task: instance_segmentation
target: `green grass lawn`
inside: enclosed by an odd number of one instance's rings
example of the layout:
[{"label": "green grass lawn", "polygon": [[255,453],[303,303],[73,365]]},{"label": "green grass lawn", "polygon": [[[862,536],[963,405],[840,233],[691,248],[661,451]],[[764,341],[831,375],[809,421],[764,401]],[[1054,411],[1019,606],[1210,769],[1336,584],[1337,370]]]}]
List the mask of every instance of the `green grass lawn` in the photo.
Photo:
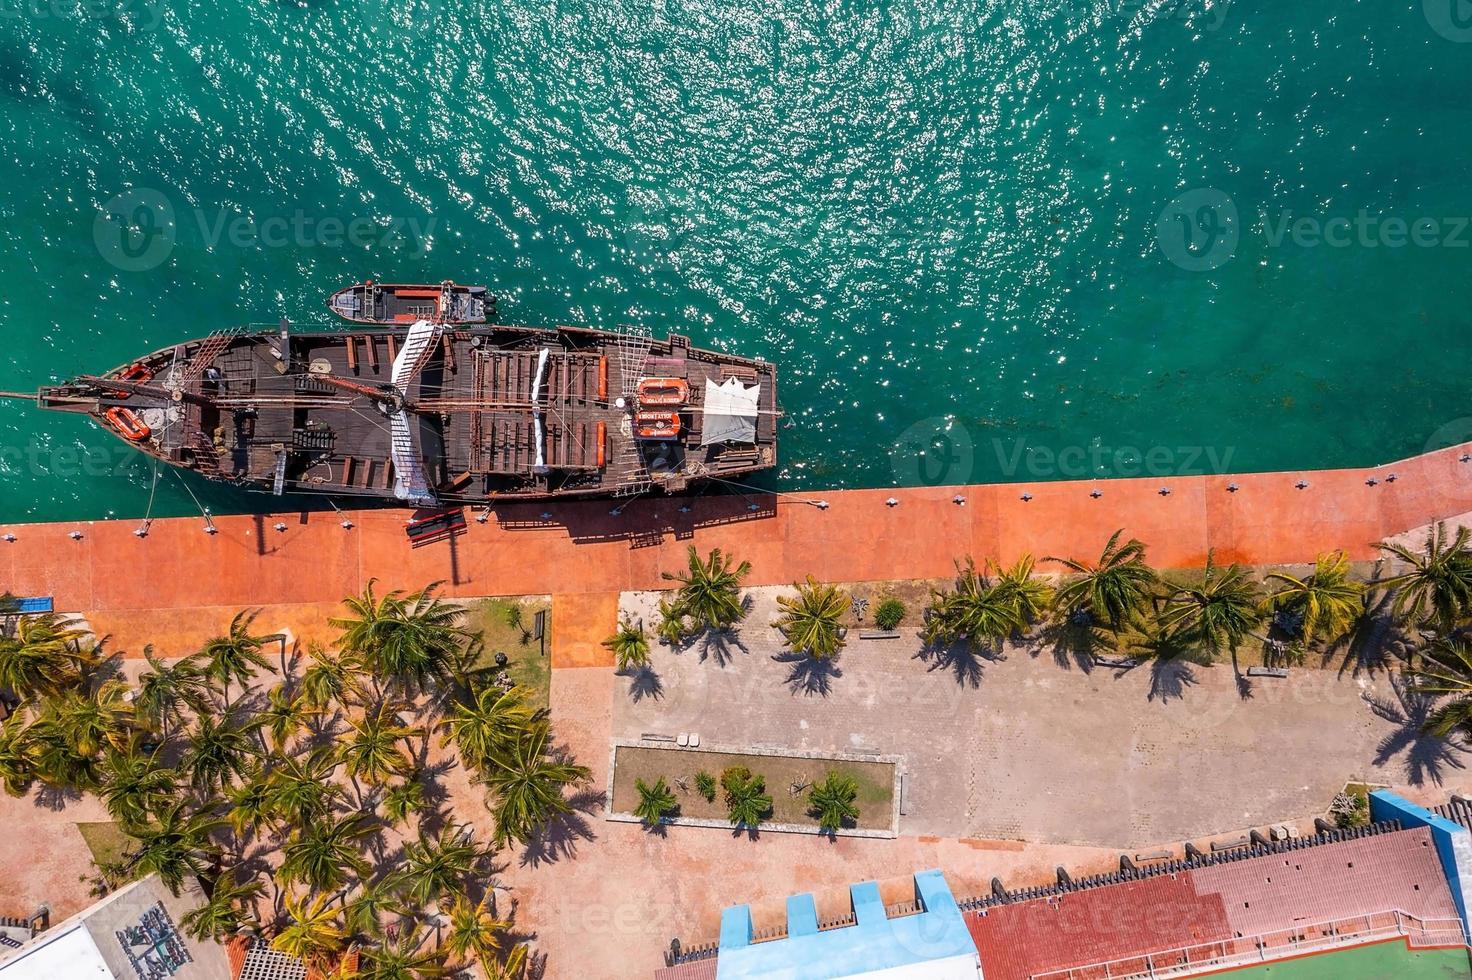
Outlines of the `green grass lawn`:
[{"label": "green grass lawn", "polygon": [[1458,949],[1409,950],[1401,939],[1353,949],[1315,955],[1234,971],[1227,975],[1233,980],[1465,980],[1472,977],[1472,970],[1467,951]]},{"label": "green grass lawn", "polygon": [[[497,652],[504,652],[509,660],[507,669],[513,681],[531,691],[530,703],[536,708],[547,708],[549,701],[550,677],[550,658],[543,648],[550,649],[550,636],[539,642],[531,638],[530,633],[536,612],[550,609],[550,600],[543,597],[517,599],[482,599],[469,603],[466,610],[466,626],[481,635],[483,643],[481,666],[492,665]],[[515,625],[513,610],[517,610],[520,625]]]},{"label": "green grass lawn", "polygon": [[[76,825],[93,858],[95,864],[100,868],[118,864],[122,861],[133,840],[113,822],[84,822]],[[131,876],[122,880],[132,880]]]}]

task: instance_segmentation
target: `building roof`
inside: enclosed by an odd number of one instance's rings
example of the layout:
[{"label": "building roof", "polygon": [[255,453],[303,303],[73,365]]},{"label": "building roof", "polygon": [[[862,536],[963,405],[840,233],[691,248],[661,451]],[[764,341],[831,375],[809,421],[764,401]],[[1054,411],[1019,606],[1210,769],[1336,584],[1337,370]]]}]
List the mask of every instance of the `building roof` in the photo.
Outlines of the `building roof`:
[{"label": "building roof", "polygon": [[1414,828],[1271,853],[966,913],[966,920],[976,944],[987,980],[1020,980],[1049,972],[1297,928],[1371,913],[1398,910],[1427,921],[1456,919],[1457,911],[1429,830]]},{"label": "building roof", "polygon": [[788,928],[783,938],[754,942],[749,906],[727,908],[723,915],[716,980],[826,980],[840,978],[883,977],[887,980],[976,980],[977,952],[951,892],[939,871],[928,871],[915,875],[917,913],[889,917],[875,882],[863,882],[850,887],[853,923],[825,930],[820,926],[811,894],[788,899]]},{"label": "building roof", "polygon": [[204,900],[196,889],[175,898],[154,875],[123,887],[75,916],[44,931],[17,950],[0,950],[0,980],[225,980],[230,980],[229,966],[223,949],[215,943],[198,943],[178,930],[178,922],[184,913]]}]

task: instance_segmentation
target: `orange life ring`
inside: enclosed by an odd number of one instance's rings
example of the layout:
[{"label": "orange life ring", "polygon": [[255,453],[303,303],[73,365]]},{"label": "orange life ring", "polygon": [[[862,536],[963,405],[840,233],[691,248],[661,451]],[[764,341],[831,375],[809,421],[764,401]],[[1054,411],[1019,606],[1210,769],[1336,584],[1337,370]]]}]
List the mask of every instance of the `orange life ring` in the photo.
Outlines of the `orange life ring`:
[{"label": "orange life ring", "polygon": [[688,401],[689,389],[688,381],[681,378],[645,378],[640,380],[637,388],[640,405],[661,406],[682,406]]},{"label": "orange life ring", "polygon": [[657,440],[673,440],[678,438],[681,430],[681,423],[678,414],[671,412],[638,412],[635,419],[637,438]]},{"label": "orange life ring", "polygon": [[151,437],[151,428],[144,423],[135,412],[130,409],[119,407],[114,407],[107,410],[104,414],[105,419],[119,431],[126,439],[136,442],[143,442]]}]

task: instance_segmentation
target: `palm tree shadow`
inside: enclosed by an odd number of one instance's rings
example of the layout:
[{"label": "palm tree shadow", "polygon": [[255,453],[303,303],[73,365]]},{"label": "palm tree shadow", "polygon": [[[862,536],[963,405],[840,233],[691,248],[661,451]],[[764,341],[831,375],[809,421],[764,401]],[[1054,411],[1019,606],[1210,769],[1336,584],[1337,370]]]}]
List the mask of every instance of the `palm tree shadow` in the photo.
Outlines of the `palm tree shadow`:
[{"label": "palm tree shadow", "polygon": [[1385,590],[1378,598],[1373,606],[1368,606],[1349,632],[1325,650],[1324,659],[1326,665],[1336,652],[1342,650],[1343,654],[1339,668],[1339,675],[1357,677],[1363,672],[1374,676],[1376,671],[1388,670],[1393,658],[1405,659],[1414,646],[1399,625],[1392,611],[1393,593]]},{"label": "palm tree shadow", "polygon": [[49,810],[55,812],[63,812],[70,804],[79,803],[85,798],[85,792],[69,787],[61,787],[44,784],[40,784],[35,791],[33,803],[38,808]]},{"label": "palm tree shadow", "polygon": [[1045,649],[1050,652],[1056,665],[1064,669],[1079,668],[1085,675],[1095,670],[1095,655],[1114,649],[1106,632],[1086,623],[1075,622],[1072,617],[1063,617],[1057,620],[1046,623],[1038,632],[1029,647],[1029,653],[1036,659]]},{"label": "palm tree shadow", "polygon": [[699,660],[703,663],[708,659],[713,660],[719,666],[725,668],[731,661],[735,653],[748,654],[749,650],[741,640],[739,635],[727,630],[720,631],[708,630],[699,639]]},{"label": "palm tree shadow", "polygon": [[646,663],[627,675],[630,679],[629,693],[633,702],[637,704],[648,698],[660,701],[663,697],[664,689],[662,681],[658,674]]},{"label": "palm tree shadow", "polygon": [[1407,781],[1414,786],[1422,786],[1428,780],[1438,786],[1442,785],[1445,769],[1460,770],[1467,768],[1462,758],[1467,750],[1465,746],[1425,733],[1423,728],[1435,709],[1437,697],[1413,692],[1407,683],[1395,673],[1390,678],[1395,700],[1377,698],[1369,694],[1361,695],[1374,715],[1400,727],[1383,738],[1377,746],[1374,764],[1381,767],[1404,753]]},{"label": "palm tree shadow", "polygon": [[1165,704],[1173,700],[1183,700],[1186,690],[1199,684],[1192,662],[1177,658],[1154,658],[1149,662],[1150,676],[1150,685],[1146,701],[1158,701]]},{"label": "palm tree shadow", "polygon": [[576,860],[580,841],[596,841],[596,835],[586,815],[602,809],[606,796],[602,790],[590,788],[579,791],[567,799],[571,812],[554,816],[543,829],[529,839],[520,859],[520,866],[534,868],[564,860]]},{"label": "palm tree shadow", "polygon": [[963,687],[978,688],[984,675],[985,662],[995,662],[1005,659],[1004,655],[992,648],[976,646],[965,640],[960,640],[948,645],[928,644],[912,658],[927,663],[927,671],[943,670],[953,674],[957,683]]},{"label": "palm tree shadow", "polygon": [[786,681],[792,694],[827,697],[831,691],[833,679],[842,677],[842,671],[837,665],[833,658],[818,658],[806,654],[791,651],[772,656],[774,661],[791,666]]}]

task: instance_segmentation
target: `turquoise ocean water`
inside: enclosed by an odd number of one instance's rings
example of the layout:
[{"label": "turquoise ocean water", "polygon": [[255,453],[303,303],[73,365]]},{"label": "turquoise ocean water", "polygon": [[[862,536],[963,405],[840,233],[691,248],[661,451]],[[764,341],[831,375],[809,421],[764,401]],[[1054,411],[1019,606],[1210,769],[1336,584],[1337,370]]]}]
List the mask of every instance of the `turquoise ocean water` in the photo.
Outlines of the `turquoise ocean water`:
[{"label": "turquoise ocean water", "polygon": [[[1472,435],[1470,263],[1472,248],[1472,9],[1462,0],[1023,0],[764,2],[565,0],[242,0],[0,0],[0,318],[0,389],[22,389],[126,362],[136,353],[240,323],[324,323],[323,295],[360,278],[490,283],[509,322],[633,323],[780,362],[789,421],[773,486],[789,489],[1372,464]],[[0,521],[138,515],[149,505],[150,467],[86,420],[0,403]],[[193,484],[216,513],[273,507],[270,499]],[[183,482],[168,475],[157,485],[154,514],[193,513]]]}]

